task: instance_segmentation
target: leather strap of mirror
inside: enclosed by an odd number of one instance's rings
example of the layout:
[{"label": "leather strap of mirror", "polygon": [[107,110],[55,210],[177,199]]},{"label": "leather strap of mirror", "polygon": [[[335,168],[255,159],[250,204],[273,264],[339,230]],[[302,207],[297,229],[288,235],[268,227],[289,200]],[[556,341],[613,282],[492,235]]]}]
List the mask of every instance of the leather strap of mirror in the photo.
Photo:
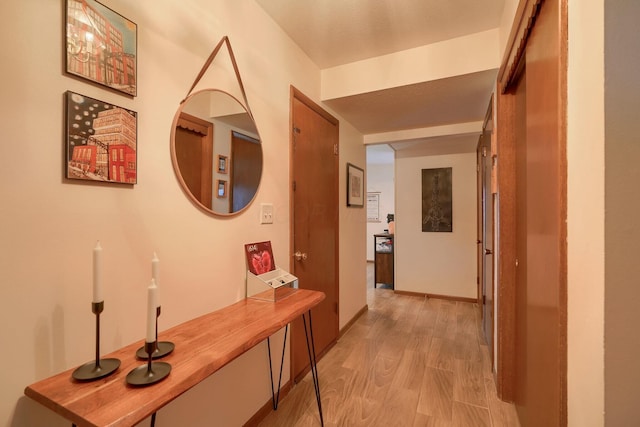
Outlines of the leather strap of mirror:
[{"label": "leather strap of mirror", "polygon": [[248,101],[234,54],[229,41],[228,36],[224,36],[218,43],[203,66],[186,96],[180,103],[184,103],[200,80],[208,69],[219,51],[223,44],[226,44],[233,68],[242,94],[246,109],[252,119],[253,117]]}]

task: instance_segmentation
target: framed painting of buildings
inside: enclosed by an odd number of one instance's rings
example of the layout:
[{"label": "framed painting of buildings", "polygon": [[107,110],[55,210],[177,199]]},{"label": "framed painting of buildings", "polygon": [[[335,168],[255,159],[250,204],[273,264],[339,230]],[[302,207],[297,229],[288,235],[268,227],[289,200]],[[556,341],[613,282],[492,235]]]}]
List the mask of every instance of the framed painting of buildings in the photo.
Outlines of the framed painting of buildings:
[{"label": "framed painting of buildings", "polygon": [[422,232],[452,232],[452,167],[444,168],[422,169]]},{"label": "framed painting of buildings", "polygon": [[137,113],[133,111],[76,93],[67,90],[66,95],[66,178],[73,179],[129,184],[137,184]]},{"label": "framed painting of buildings", "polygon": [[109,8],[94,0],[66,0],[66,72],[132,96],[137,96],[137,25]]}]

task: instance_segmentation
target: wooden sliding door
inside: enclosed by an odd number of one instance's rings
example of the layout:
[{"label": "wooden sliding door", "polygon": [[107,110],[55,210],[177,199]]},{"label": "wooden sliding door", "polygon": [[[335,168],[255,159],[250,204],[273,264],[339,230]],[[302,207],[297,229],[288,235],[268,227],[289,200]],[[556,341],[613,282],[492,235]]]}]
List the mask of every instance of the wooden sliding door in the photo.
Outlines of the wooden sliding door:
[{"label": "wooden sliding door", "polygon": [[498,188],[500,196],[499,297],[498,387],[501,398],[515,402],[522,426],[564,426],[567,422],[567,337],[566,178],[566,41],[567,29],[566,0],[521,1],[511,41],[511,47],[499,76],[498,121]]}]

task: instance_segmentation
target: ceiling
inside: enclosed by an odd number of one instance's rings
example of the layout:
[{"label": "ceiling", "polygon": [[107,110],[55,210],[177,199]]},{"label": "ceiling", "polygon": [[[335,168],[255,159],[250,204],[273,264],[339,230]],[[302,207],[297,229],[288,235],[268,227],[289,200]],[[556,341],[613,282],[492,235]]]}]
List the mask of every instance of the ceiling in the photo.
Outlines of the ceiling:
[{"label": "ceiling", "polygon": [[489,94],[494,83],[496,74],[494,69],[460,76],[398,87],[329,100],[325,102],[345,117],[349,117],[349,122],[365,134],[379,133],[478,121],[483,119],[489,102]]},{"label": "ceiling", "polygon": [[[333,67],[489,30],[500,26],[505,0],[255,0],[309,57],[322,69]],[[365,135],[483,120],[497,73],[496,69],[327,100],[326,104]],[[407,147],[405,142],[387,141],[396,149]],[[410,145],[415,150],[415,140]]]}]

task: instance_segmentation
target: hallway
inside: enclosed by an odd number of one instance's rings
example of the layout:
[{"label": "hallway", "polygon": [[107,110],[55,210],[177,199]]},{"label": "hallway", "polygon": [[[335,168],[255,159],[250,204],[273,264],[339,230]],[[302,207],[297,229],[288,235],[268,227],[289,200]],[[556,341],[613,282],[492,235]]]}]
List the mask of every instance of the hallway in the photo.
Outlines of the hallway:
[{"label": "hallway", "polygon": [[[474,304],[401,295],[387,289],[375,289],[370,282],[366,292],[369,308],[318,364],[325,426],[476,426],[505,427],[519,426],[513,405],[502,402],[496,397],[495,385],[491,375],[487,349],[480,332],[479,316]],[[308,374],[280,403],[278,410],[272,413],[261,423],[260,427],[283,426],[319,426],[319,419],[311,378]]]}]

